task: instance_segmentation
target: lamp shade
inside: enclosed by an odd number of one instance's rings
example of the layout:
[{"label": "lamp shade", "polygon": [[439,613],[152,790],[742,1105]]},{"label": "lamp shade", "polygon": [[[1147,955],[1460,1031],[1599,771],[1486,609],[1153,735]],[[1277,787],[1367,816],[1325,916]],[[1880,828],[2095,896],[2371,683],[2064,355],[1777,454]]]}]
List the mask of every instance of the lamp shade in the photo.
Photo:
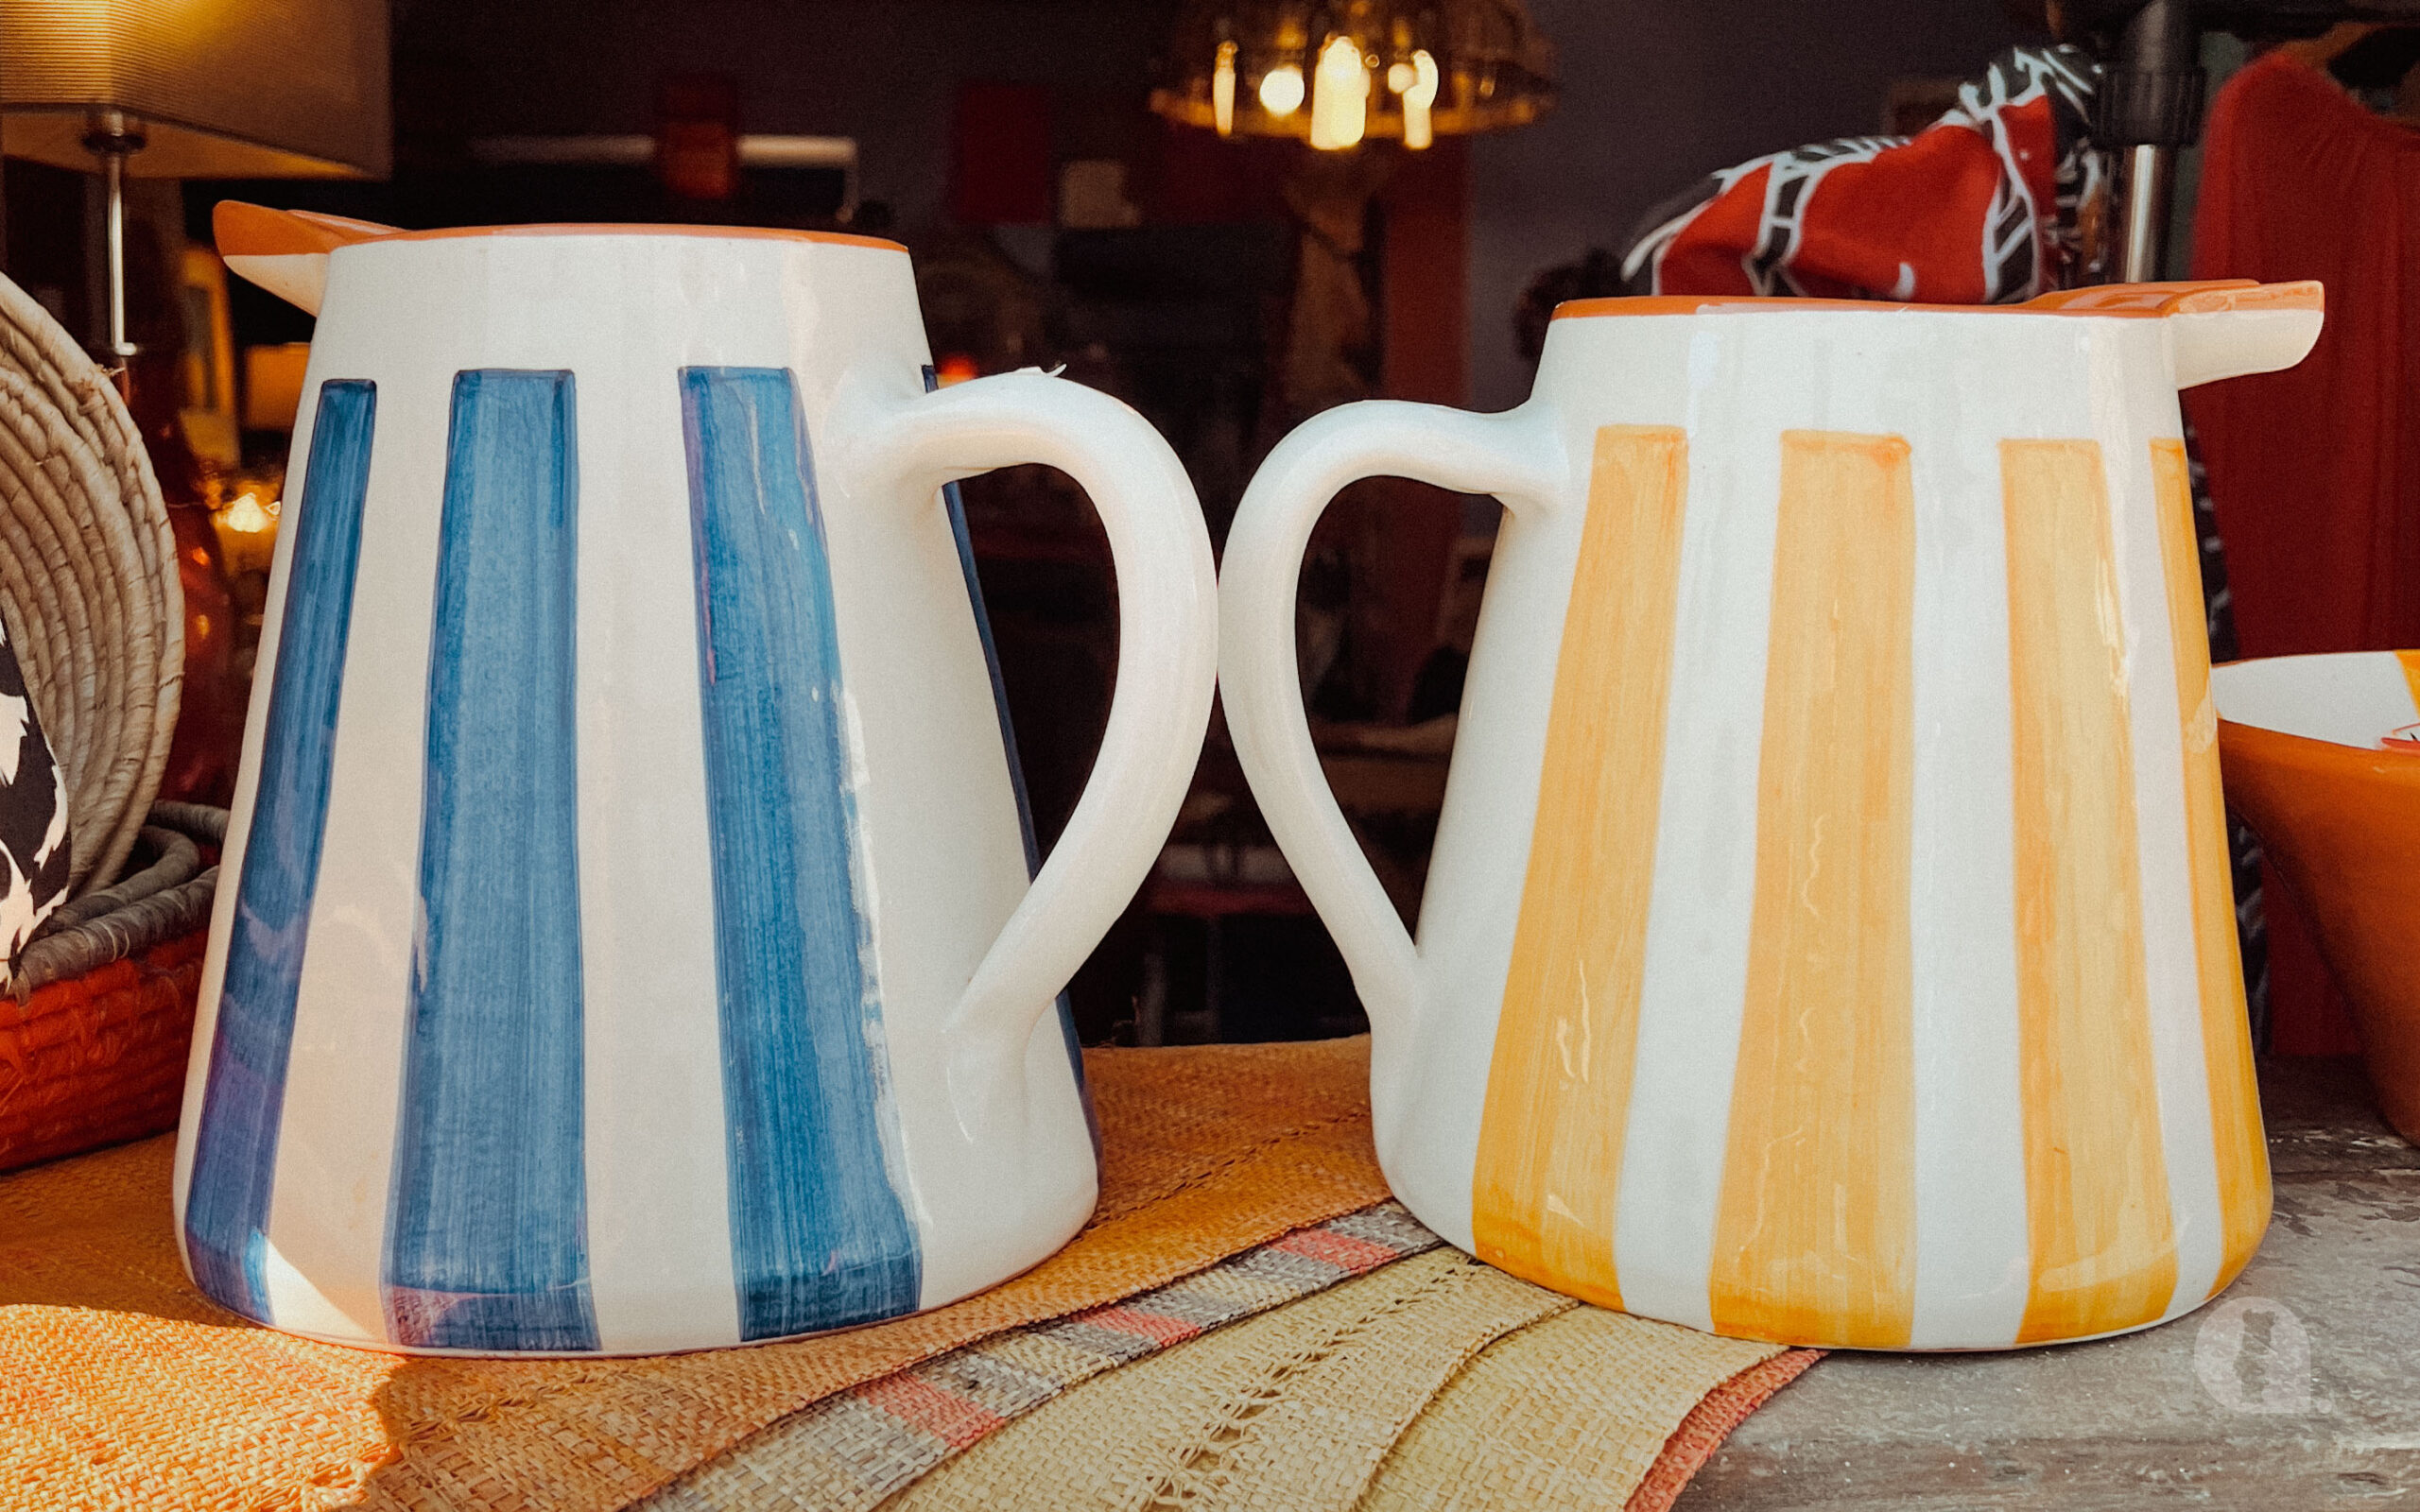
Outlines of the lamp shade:
[{"label": "lamp shade", "polygon": [[0,0],[0,139],[8,154],[90,172],[94,159],[84,143],[88,114],[118,111],[140,124],[145,147],[126,161],[129,173],[153,178],[384,177],[391,163],[387,0]]}]

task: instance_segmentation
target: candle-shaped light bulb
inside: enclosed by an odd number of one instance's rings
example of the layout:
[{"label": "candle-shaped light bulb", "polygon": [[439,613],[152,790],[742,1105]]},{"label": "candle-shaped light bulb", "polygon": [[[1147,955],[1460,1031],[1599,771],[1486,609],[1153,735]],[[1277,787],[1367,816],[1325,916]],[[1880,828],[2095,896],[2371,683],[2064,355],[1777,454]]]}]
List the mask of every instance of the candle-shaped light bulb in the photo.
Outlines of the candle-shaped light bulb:
[{"label": "candle-shaped light bulb", "polygon": [[1405,146],[1413,149],[1425,149],[1433,143],[1431,110],[1441,84],[1440,71],[1433,57],[1424,49],[1414,52],[1411,61],[1414,77],[1410,86],[1402,92]]},{"label": "candle-shaped light bulb", "polygon": [[226,571],[232,575],[269,571],[278,524],[274,504],[265,507],[256,492],[247,490],[211,517],[220,544],[220,558]]},{"label": "candle-shaped light bulb", "polygon": [[1309,142],[1314,148],[1337,150],[1356,146],[1364,136],[1370,78],[1358,43],[1347,36],[1332,37],[1320,53],[1313,80]]},{"label": "candle-shaped light bulb", "polygon": [[1219,135],[1227,136],[1233,133],[1236,79],[1236,60],[1238,45],[1231,40],[1219,44],[1212,80],[1212,99],[1215,126]]},{"label": "candle-shaped light bulb", "polygon": [[1302,105],[1305,94],[1305,83],[1300,66],[1289,62],[1271,69],[1263,77],[1258,90],[1258,96],[1263,109],[1270,116],[1282,118],[1289,115]]},{"label": "candle-shaped light bulb", "polygon": [[244,533],[265,532],[274,527],[272,518],[254,492],[246,491],[232,502],[225,511],[225,519],[230,529]]}]

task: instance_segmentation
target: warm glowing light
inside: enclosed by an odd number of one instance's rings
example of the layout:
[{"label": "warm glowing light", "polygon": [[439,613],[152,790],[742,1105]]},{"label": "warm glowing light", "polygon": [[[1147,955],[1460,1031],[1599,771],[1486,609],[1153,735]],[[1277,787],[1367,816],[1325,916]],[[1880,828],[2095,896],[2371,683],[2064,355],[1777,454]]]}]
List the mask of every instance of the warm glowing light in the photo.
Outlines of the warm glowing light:
[{"label": "warm glowing light", "polygon": [[1402,95],[1405,146],[1413,149],[1424,149],[1431,146],[1433,139],[1431,109],[1440,88],[1440,71],[1432,55],[1424,49],[1413,53],[1410,66],[1414,77],[1410,85],[1400,92]]},{"label": "warm glowing light", "polygon": [[232,577],[250,572],[268,571],[277,533],[276,500],[265,504],[257,492],[247,490],[210,517],[218,541],[221,569]]},{"label": "warm glowing light", "polygon": [[236,498],[223,512],[221,518],[226,528],[247,534],[262,532],[273,528],[273,518],[254,493],[247,491]]},{"label": "warm glowing light", "polygon": [[973,356],[963,353],[949,353],[942,357],[936,367],[937,387],[947,387],[980,376],[980,367]]},{"label": "warm glowing light", "polygon": [[1250,136],[1294,140],[1329,152],[1352,149],[1373,137],[1400,140],[1411,151],[1431,148],[1444,136],[1500,130],[1528,124],[1552,104],[1555,88],[1550,56],[1520,0],[1220,0],[1215,3],[1158,7],[1174,14],[1168,39],[1176,64],[1150,94],[1150,109],[1171,122],[1231,141]]},{"label": "warm glowing light", "polygon": [[1347,36],[1333,37],[1321,51],[1314,76],[1309,142],[1314,148],[1336,150],[1351,147],[1361,140],[1365,130],[1370,77],[1358,44]]},{"label": "warm glowing light", "polygon": [[1227,136],[1233,133],[1236,76],[1236,43],[1228,40],[1220,43],[1218,49],[1212,81],[1212,98],[1215,125],[1218,134]]},{"label": "warm glowing light", "polygon": [[1288,116],[1302,106],[1305,95],[1305,83],[1300,66],[1288,62],[1269,71],[1260,83],[1258,96],[1263,109],[1275,118]]}]

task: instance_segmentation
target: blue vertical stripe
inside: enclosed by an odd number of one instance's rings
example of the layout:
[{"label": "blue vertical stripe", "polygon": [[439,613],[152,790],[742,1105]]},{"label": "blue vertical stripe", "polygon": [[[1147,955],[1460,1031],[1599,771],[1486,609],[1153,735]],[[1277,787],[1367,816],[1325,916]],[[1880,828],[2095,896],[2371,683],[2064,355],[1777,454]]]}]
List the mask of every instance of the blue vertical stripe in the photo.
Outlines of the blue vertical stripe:
[{"label": "blue vertical stripe", "polygon": [[764,1339],[859,1323],[913,1311],[921,1289],[921,1254],[882,1151],[884,1100],[877,1078],[878,1008],[868,980],[867,936],[853,874],[856,819],[839,701],[839,662],[822,525],[807,469],[808,448],[790,374],[780,369],[687,368],[680,375],[690,478],[734,1260],[743,1339]]},{"label": "blue vertical stripe", "polygon": [[[1000,661],[980,582],[959,486],[954,482],[943,486],[942,495],[988,671],[1021,831],[1029,879],[1039,871],[1041,857],[1025,773],[1011,714]],[[1096,1159],[1100,1155],[1100,1134],[1081,1056],[1081,1049],[1068,993],[1063,989],[1055,1004],[1063,1045],[1084,1111]],[[927,393],[939,387],[936,369],[928,364],[923,369]]]},{"label": "blue vertical stripe", "polygon": [[383,1278],[390,1340],[405,1345],[485,1350],[579,1350],[598,1348],[587,1268],[583,1164],[583,1045],[577,827],[575,641],[577,478],[572,373],[485,369],[458,373],[454,388],[431,642],[420,878],[420,943],[410,986],[404,1086]]},{"label": "blue vertical stripe", "polygon": [[366,380],[334,380],[321,385],[302,498],[290,516],[294,541],[251,822],[248,833],[188,1189],[185,1222],[189,1258],[204,1293],[239,1314],[268,1321],[262,1263],[296,1002],[322,846],[339,700],[374,427],[376,387]]}]

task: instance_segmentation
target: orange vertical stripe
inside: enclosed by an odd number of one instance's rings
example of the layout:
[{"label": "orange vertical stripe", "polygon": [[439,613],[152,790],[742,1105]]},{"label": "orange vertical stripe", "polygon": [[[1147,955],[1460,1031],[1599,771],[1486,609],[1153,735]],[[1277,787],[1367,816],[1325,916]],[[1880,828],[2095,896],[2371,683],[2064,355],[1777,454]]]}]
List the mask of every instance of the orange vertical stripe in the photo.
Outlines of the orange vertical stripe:
[{"label": "orange vertical stripe", "polygon": [[1598,433],[1583,535],[1558,664],[1530,855],[1490,1074],[1474,1181],[1474,1229],[1479,1258],[1608,1307],[1621,1306],[1614,1252],[1615,1213],[1632,1078],[1658,816],[1687,472],[1685,432],[1673,427],[1606,426]]},{"label": "orange vertical stripe", "polygon": [[1898,438],[1800,430],[1785,433],[1760,759],[1755,873],[1746,993],[1708,1296],[1717,1331],[1786,1342],[1894,1349],[1909,1342],[1914,1296],[1914,1119],[1911,977],[1912,655],[1916,538],[1908,444]]},{"label": "orange vertical stripe", "polygon": [[2404,672],[2414,701],[2416,712],[2420,712],[2420,649],[2406,649],[2395,653]]},{"label": "orange vertical stripe", "polygon": [[2175,1263],[2150,1031],[2124,646],[2106,490],[2099,445],[2087,440],[2003,440],[2001,454],[2009,579],[2019,1025],[2031,1273],[2019,1343],[2089,1335],[2150,1322],[2166,1309],[2174,1288]]},{"label": "orange vertical stripe", "polygon": [[2208,1083],[2220,1201],[2221,1263],[2211,1295],[2233,1280],[2255,1251],[2268,1222],[2271,1199],[2268,1157],[2260,1119],[2237,930],[2209,666],[2206,624],[2186,448],[2179,438],[2156,438],[2150,443],[2184,730],[2184,775],[2204,1051]]}]

